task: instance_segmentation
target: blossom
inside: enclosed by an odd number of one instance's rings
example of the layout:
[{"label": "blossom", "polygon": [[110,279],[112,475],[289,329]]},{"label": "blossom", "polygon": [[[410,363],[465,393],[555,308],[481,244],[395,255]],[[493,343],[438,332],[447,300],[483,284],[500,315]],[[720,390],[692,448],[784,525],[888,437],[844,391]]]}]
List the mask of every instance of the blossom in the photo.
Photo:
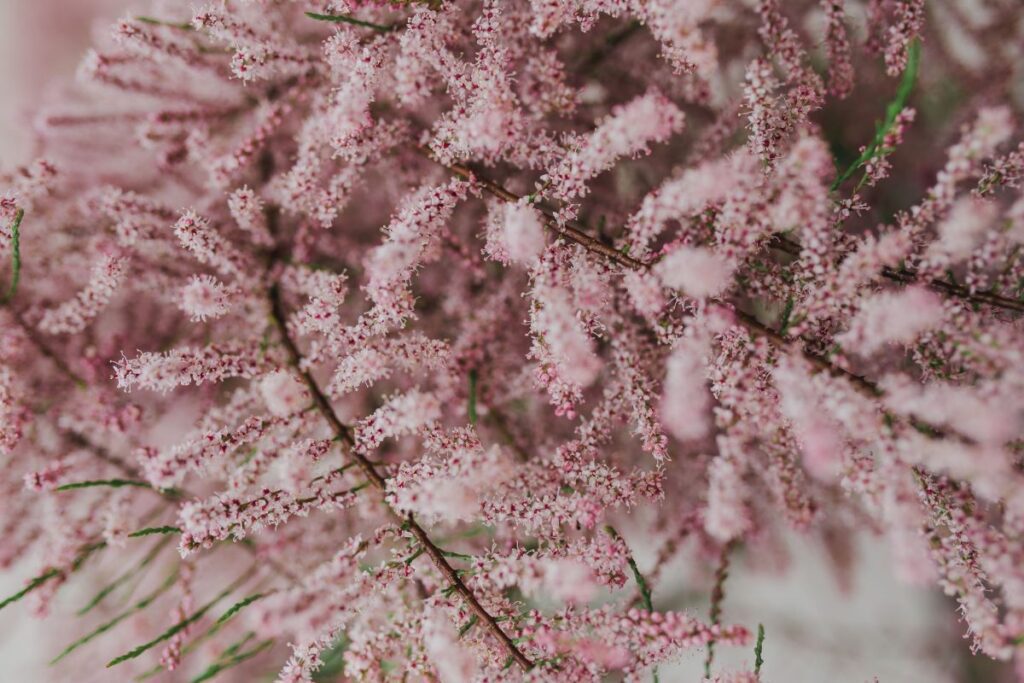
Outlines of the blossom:
[{"label": "blossom", "polygon": [[228,204],[231,215],[238,227],[247,232],[258,245],[265,246],[272,245],[273,239],[268,230],[263,203],[254,190],[244,185],[233,192],[228,199]]},{"label": "blossom", "polygon": [[430,339],[416,333],[397,337],[376,339],[343,359],[338,365],[328,389],[332,395],[339,396],[390,377],[396,368],[412,371],[419,368],[438,369],[446,367],[450,360],[450,348],[441,340]]},{"label": "blossom", "polygon": [[118,255],[112,255],[105,258],[93,267],[88,285],[72,299],[46,312],[40,323],[40,327],[51,334],[71,334],[82,330],[108,304],[123,280],[128,270],[128,258]]},{"label": "blossom", "polygon": [[815,392],[809,370],[801,359],[788,357],[781,361],[772,375],[781,398],[780,410],[791,423],[802,450],[805,466],[810,474],[825,481],[834,480],[840,472],[844,447],[841,431],[828,412],[821,407],[821,398]]},{"label": "blossom", "polygon": [[850,323],[849,329],[837,337],[837,341],[849,350],[868,355],[877,351],[889,343],[910,344],[922,333],[940,324],[944,316],[944,309],[941,301],[937,295],[917,285],[895,293],[881,293],[863,302],[859,311]]},{"label": "blossom", "polygon": [[272,425],[271,421],[254,416],[235,426],[216,430],[191,438],[163,451],[152,448],[141,448],[138,453],[145,474],[150,483],[159,488],[169,488],[181,482],[189,472],[202,472],[217,461],[226,458],[240,448],[257,441],[264,436]]},{"label": "blossom", "polygon": [[709,350],[706,341],[697,339],[684,339],[677,345],[666,364],[666,375],[660,415],[662,422],[673,436],[683,441],[701,439],[710,432],[709,414],[711,403],[711,396],[706,387],[704,354]]},{"label": "blossom", "polygon": [[18,389],[16,385],[16,375],[6,366],[0,364],[0,448],[5,454],[13,450],[23,437],[25,429],[31,421],[30,413],[18,399]]},{"label": "blossom", "polygon": [[830,61],[829,68],[829,88],[831,93],[838,98],[842,99],[849,95],[854,83],[854,68],[851,61],[849,41],[844,23],[843,3],[838,0],[823,0],[821,4],[824,11],[826,20],[826,35],[825,39],[826,49]]},{"label": "blossom", "polygon": [[[177,3],[145,0],[94,41],[73,79],[49,86],[25,132],[39,158],[0,171],[0,567],[30,578],[2,609],[44,612],[92,580],[103,587],[85,610],[120,614],[97,631],[68,633],[77,671],[51,670],[61,680],[104,670],[110,652],[117,680],[175,671],[171,676],[314,681],[338,672],[357,680],[636,681],[693,648],[749,647],[748,629],[733,624],[726,561],[744,547],[745,572],[784,571],[790,530],[827,552],[840,581],[848,583],[857,533],[882,537],[891,547],[891,572],[948,593],[977,656],[1012,659],[1024,638],[1024,476],[1019,469],[1023,419],[1024,154],[1014,107],[1007,103],[1024,50],[1008,28],[1019,25],[1015,4],[868,0],[866,33],[852,32],[859,10],[837,0],[799,3],[650,0],[203,2],[181,15]],[[715,578],[708,621],[676,611],[676,575]],[[45,26],[17,25],[45,53],[62,24],[47,14]],[[707,680],[755,681],[758,668],[727,672],[709,656]],[[917,117],[905,98],[944,102],[942,116]],[[954,76],[965,95],[947,102],[940,86]],[[127,613],[114,604],[138,582]]]},{"label": "blossom", "polygon": [[911,41],[915,39],[920,32],[924,23],[925,5],[921,0],[901,0],[894,4],[893,21],[888,30],[888,43],[885,50],[885,61],[889,75],[898,75],[905,67],[908,59],[907,54]]},{"label": "blossom", "polygon": [[218,281],[210,275],[192,277],[187,285],[181,289],[181,309],[189,314],[192,320],[202,322],[210,318],[216,318],[225,315],[230,309],[235,294],[237,290]]},{"label": "blossom", "polygon": [[392,397],[385,405],[375,411],[356,426],[354,438],[357,449],[367,451],[377,447],[385,438],[394,437],[416,432],[438,420],[440,413],[440,405],[436,397],[428,393],[413,389],[406,393]]},{"label": "blossom", "polygon": [[543,220],[538,211],[527,204],[521,202],[513,205],[507,205],[504,218],[504,243],[506,252],[511,260],[526,265],[532,264],[540,255],[544,247],[544,231]]},{"label": "blossom", "polygon": [[616,108],[609,117],[602,121],[594,132],[584,140],[579,141],[574,150],[566,156],[542,178],[542,183],[551,187],[549,192],[560,200],[569,201],[587,194],[587,182],[600,173],[611,167],[618,158],[625,156],[633,156],[647,151],[651,142],[662,142],[681,129],[684,118],[683,113],[656,89],[626,104]]},{"label": "blossom", "polygon": [[713,297],[721,293],[731,283],[732,269],[728,261],[710,249],[702,247],[679,247],[668,254],[657,264],[656,271],[664,285],[681,291],[695,298]]},{"label": "blossom", "polygon": [[257,345],[231,343],[222,345],[212,345],[202,348],[183,347],[167,353],[145,352],[132,359],[125,358],[114,364],[115,374],[120,387],[127,390],[137,387],[151,390],[168,392],[179,386],[221,381],[230,377],[254,377],[264,363]]},{"label": "blossom", "polygon": [[433,445],[433,449],[441,451],[444,455],[427,456],[413,463],[403,463],[396,474],[388,482],[388,500],[400,512],[413,512],[425,520],[454,522],[474,519],[480,512],[482,501],[512,470],[508,455],[496,447],[485,450],[479,443],[446,448],[442,444]]},{"label": "blossom", "polygon": [[748,531],[752,523],[749,509],[746,501],[749,491],[743,477],[744,470],[735,440],[724,436],[718,438],[721,454],[713,460],[709,468],[708,497],[704,523],[706,531],[715,539],[723,543],[733,540]]},{"label": "blossom", "polygon": [[209,222],[191,211],[184,213],[174,226],[174,233],[184,248],[191,252],[199,262],[210,265],[223,274],[241,277],[247,274],[249,269],[247,259],[210,226]]},{"label": "blossom", "polygon": [[284,370],[279,370],[268,374],[260,380],[260,391],[268,410],[274,415],[280,417],[286,417],[306,407],[310,399],[308,390],[301,380],[292,373]]}]

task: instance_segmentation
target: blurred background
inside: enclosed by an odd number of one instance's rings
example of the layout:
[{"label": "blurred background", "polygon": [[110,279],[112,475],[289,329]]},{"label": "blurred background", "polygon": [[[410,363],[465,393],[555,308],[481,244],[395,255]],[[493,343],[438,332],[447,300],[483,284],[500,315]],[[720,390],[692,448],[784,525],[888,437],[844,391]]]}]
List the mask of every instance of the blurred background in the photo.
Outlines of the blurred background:
[{"label": "blurred background", "polygon": [[[893,575],[889,549],[878,540],[864,536],[851,541],[857,552],[848,578],[838,581],[833,562],[815,545],[795,537],[789,539],[790,557],[753,561],[741,552],[735,555],[724,602],[723,622],[744,624],[755,631],[759,622],[766,626],[764,680],[776,683],[857,682],[878,680],[887,683],[929,683],[1010,680],[1008,669],[971,657],[953,604],[934,589],[901,585]],[[124,0],[0,0],[0,163],[6,170],[32,157],[31,112],[49,90],[74,77],[77,62],[96,32],[103,31],[127,4]],[[31,682],[51,680],[46,664],[74,630],[61,627],[73,621],[72,610],[56,610],[47,622],[31,619],[23,603],[0,612],[0,682]],[[691,609],[695,615],[706,616],[711,576],[688,576],[677,566],[667,566],[653,596],[660,609]],[[703,653],[693,653],[669,669],[662,667],[661,681],[700,681]],[[25,562],[0,575],[0,597],[21,589],[34,565]],[[723,671],[753,664],[753,652],[720,647],[715,670]],[[636,551],[641,569],[653,563],[653,548],[643,548],[642,528],[623,529]],[[78,604],[73,585],[65,588],[57,604]],[[34,40],[43,31],[59,34],[61,40]],[[83,680],[105,680],[102,672],[83,672]],[[190,3],[181,2],[183,15]],[[176,680],[172,673],[162,680]]]}]

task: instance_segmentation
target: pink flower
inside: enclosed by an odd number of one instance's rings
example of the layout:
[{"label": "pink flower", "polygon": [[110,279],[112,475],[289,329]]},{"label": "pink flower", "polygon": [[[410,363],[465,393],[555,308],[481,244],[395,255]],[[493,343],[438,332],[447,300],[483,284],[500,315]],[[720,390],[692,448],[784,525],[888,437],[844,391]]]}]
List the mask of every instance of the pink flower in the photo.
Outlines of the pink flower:
[{"label": "pink flower", "polygon": [[286,417],[307,407],[311,400],[306,386],[292,371],[280,370],[268,374],[261,379],[259,385],[261,394],[266,405],[271,414],[280,417]]},{"label": "pink flower", "polygon": [[708,435],[711,427],[710,419],[711,396],[707,387],[705,356],[709,349],[705,341],[697,339],[686,339],[681,341],[673,351],[666,364],[666,375],[660,415],[661,421],[673,436],[682,441],[698,440]]},{"label": "pink flower", "polygon": [[[689,0],[205,1],[189,11],[167,0],[135,0],[131,14],[96,36],[74,79],[49,85],[41,102],[9,88],[33,124],[15,136],[38,148],[39,160],[0,171],[0,568],[27,579],[3,610],[44,610],[91,581],[106,587],[88,609],[114,613],[138,580],[129,620],[52,677],[96,678],[113,655],[118,681],[159,665],[172,672],[307,683],[338,672],[354,680],[637,681],[693,648],[750,647],[747,629],[731,625],[725,562],[743,547],[744,571],[784,570],[791,530],[825,551],[844,584],[855,566],[850,539],[864,532],[887,540],[895,575],[935,584],[957,603],[972,647],[998,661],[1018,656],[1024,637],[1024,419],[1024,198],[1024,153],[1012,103],[1024,50],[1014,35],[1020,4],[867,0],[867,46],[859,43],[857,3]],[[10,36],[46,53],[70,18],[37,0],[10,0],[24,5]],[[711,620],[668,610],[679,577],[716,577]],[[904,101],[919,40],[924,59],[910,99],[950,109],[919,122]],[[707,679],[751,683],[759,674],[746,668],[729,675],[712,657]],[[947,103],[942,84],[953,76],[965,92]],[[108,0],[78,0],[75,16]],[[165,633],[151,653],[131,648]],[[191,650],[208,634],[206,663]],[[185,561],[167,560],[171,540]]]},{"label": "pink flower", "polygon": [[941,324],[945,316],[943,304],[937,295],[921,286],[913,286],[897,292],[884,292],[864,301],[859,311],[850,323],[849,329],[835,340],[849,350],[865,355],[873,354],[891,343],[910,344],[923,333]]},{"label": "pink flower", "polygon": [[431,446],[438,454],[424,457],[413,463],[403,463],[396,474],[388,483],[388,500],[399,512],[412,513],[431,522],[442,521],[453,522],[471,520],[480,514],[482,502],[512,471],[510,459],[499,447],[484,449],[478,442],[467,447],[453,444],[448,447],[442,442]]},{"label": "pink flower", "polygon": [[221,317],[229,311],[237,291],[234,287],[224,285],[210,275],[193,276],[188,284],[181,291],[181,309],[189,314],[193,321],[204,322],[208,319]]},{"label": "pink flower", "polygon": [[539,257],[545,246],[543,218],[540,213],[528,204],[520,202],[506,206],[504,225],[504,237],[505,247],[509,257],[514,261],[526,265],[531,265]]},{"label": "pink flower", "polygon": [[683,246],[675,249],[659,261],[655,269],[663,284],[695,298],[704,298],[717,296],[730,285],[732,278],[732,268],[727,260],[710,249],[703,247],[689,247]]},{"label": "pink flower", "polygon": [[113,255],[105,258],[92,269],[89,284],[76,297],[45,313],[40,323],[40,327],[51,334],[70,334],[81,331],[110,301],[126,275],[129,261],[125,256]]},{"label": "pink flower", "polygon": [[647,152],[650,143],[664,141],[683,127],[684,114],[657,90],[652,90],[626,104],[614,109],[611,115],[600,123],[597,129],[588,137],[579,141],[572,152],[566,156],[542,178],[542,184],[550,186],[552,195],[561,201],[570,201],[588,194],[587,182],[612,166],[617,159],[624,156],[632,156]]}]

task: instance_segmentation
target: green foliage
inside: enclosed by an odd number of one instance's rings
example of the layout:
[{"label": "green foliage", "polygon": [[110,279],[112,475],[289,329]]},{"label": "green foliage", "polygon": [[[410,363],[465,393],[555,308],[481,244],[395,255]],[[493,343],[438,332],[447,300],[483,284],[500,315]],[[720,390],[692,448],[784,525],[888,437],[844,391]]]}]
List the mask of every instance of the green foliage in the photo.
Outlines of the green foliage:
[{"label": "green foliage", "polygon": [[[627,556],[627,561],[632,573],[640,594],[641,603],[648,612],[654,612],[652,597],[652,592],[649,585],[642,573],[641,573],[631,552]],[[606,533],[616,539],[622,539],[616,530],[611,525],[605,527]],[[654,683],[659,683],[659,674],[658,669],[656,666],[652,672],[652,679]]]},{"label": "green foliage", "polygon": [[[634,579],[640,592],[641,602],[647,611],[653,611],[652,592],[646,580],[640,571],[631,553],[628,555],[628,563],[633,574]],[[610,526],[605,526],[606,532],[615,539],[621,539],[621,537],[615,529]]]},{"label": "green foliage", "polygon": [[230,607],[226,612],[219,617],[215,623],[215,627],[219,627],[235,616],[240,611],[247,606],[265,597],[268,593],[256,593],[244,598]]},{"label": "green foliage", "polygon": [[51,665],[58,662],[76,649],[115,627],[129,617],[145,609],[172,586],[177,579],[178,575],[175,571],[156,589],[126,610],[70,644],[50,662]]},{"label": "green foliage", "polygon": [[[30,581],[25,588],[0,602],[0,610],[20,600],[28,594],[54,578],[59,577],[65,574],[61,569],[51,568]],[[103,541],[84,546],[72,564],[69,574],[77,571],[91,554],[107,546]]]},{"label": "green foliage", "polygon": [[337,680],[344,673],[344,654],[348,647],[349,642],[346,636],[341,634],[331,648],[321,655],[322,666],[312,675],[314,683],[330,683]]},{"label": "green foliage", "polygon": [[[893,127],[897,117],[904,108],[915,83],[918,71],[920,55],[920,40],[914,39],[908,49],[908,61],[894,99],[888,103],[884,120],[876,126],[876,132],[872,141],[855,161],[841,174],[834,181],[830,189],[834,191],[869,161],[879,151],[888,152],[892,150],[880,150],[886,136]],[[865,180],[866,176],[858,183],[858,190]]]},{"label": "green foliage", "polygon": [[237,581],[229,586],[191,615],[175,624],[153,639],[108,662],[106,668],[112,667],[135,658],[157,645],[169,639],[189,626],[203,618],[210,609],[228,595],[235,590],[239,582]]},{"label": "green foliage", "polygon": [[476,370],[469,371],[469,382],[468,401],[467,412],[470,423],[475,426],[478,420],[477,409],[477,385],[478,379]]},{"label": "green foliage", "polygon": [[18,601],[37,588],[41,586],[51,579],[62,574],[58,569],[51,569],[39,576],[31,580],[25,588],[0,602],[0,610]]},{"label": "green foliage", "polygon": [[306,16],[315,20],[336,23],[345,23],[372,29],[381,32],[389,32],[393,30],[393,27],[378,24],[357,19],[349,15],[344,15],[322,14],[311,12],[305,12]]},{"label": "green foliage", "polygon": [[112,479],[108,480],[94,480],[71,483],[60,486],[55,489],[58,491],[65,491],[85,488],[98,487],[110,487],[114,488],[129,487],[152,488],[148,483],[141,481],[118,479]]},{"label": "green foliage", "polygon": [[779,334],[783,336],[787,334],[789,328],[792,321],[792,315],[794,307],[794,299],[790,296],[786,302],[780,318],[780,329]]},{"label": "green foliage", "polygon": [[127,536],[132,538],[158,534],[180,534],[182,529],[172,526],[163,526],[161,527],[149,527],[141,529],[130,534]]},{"label": "green foliage", "polygon": [[756,675],[759,675],[764,662],[762,654],[763,654],[763,645],[765,637],[765,630],[763,624],[758,624],[757,637],[754,652],[755,656],[755,667],[754,671]]},{"label": "green foliage", "polygon": [[458,637],[461,638],[472,629],[472,627],[479,621],[478,616],[474,615],[460,628],[458,633]]},{"label": "green foliage", "polygon": [[154,546],[140,562],[137,566],[125,572],[98,592],[86,605],[76,613],[80,616],[87,613],[101,602],[116,589],[137,575],[149,565],[160,553],[170,540],[170,536],[162,540]]},{"label": "green foliage", "polygon": [[212,679],[224,671],[240,664],[256,656],[273,645],[274,639],[263,640],[250,650],[242,651],[242,647],[255,635],[250,631],[241,639],[227,648],[220,654],[215,662],[210,665],[196,677],[192,679],[191,683],[201,683]]}]

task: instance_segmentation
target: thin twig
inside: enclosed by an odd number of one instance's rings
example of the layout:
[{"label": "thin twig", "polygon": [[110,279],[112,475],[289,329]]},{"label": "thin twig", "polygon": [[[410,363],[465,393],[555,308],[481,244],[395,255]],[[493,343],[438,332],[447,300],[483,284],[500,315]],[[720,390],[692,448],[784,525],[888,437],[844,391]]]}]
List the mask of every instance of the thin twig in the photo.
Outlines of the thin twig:
[{"label": "thin twig", "polygon": [[[592,252],[607,258],[623,266],[636,270],[645,270],[648,265],[621,252],[586,233],[581,225],[572,220],[561,225],[556,220],[553,212],[541,206],[536,206],[547,218],[545,225],[548,229],[582,246]],[[424,147],[416,147],[421,154],[458,176],[476,184],[491,195],[510,203],[518,202],[522,197],[508,190],[502,186],[479,175],[470,168],[462,164],[445,164],[437,160],[429,149]]]},{"label": "thin twig", "polygon": [[[291,366],[301,375],[318,409],[338,439],[343,443],[347,457],[356,463],[373,486],[383,493],[386,488],[386,480],[369,459],[355,448],[355,440],[351,428],[341,422],[328,399],[317,382],[309,372],[302,369],[302,355],[287,328],[287,317],[279,288],[276,284],[270,287],[269,295],[272,311],[272,318],[280,336]],[[393,515],[411,532],[439,572],[444,576],[450,587],[460,595],[470,609],[480,620],[519,666],[524,670],[532,669],[533,663],[521,651],[465,584],[445,557],[443,551],[432,541],[427,533],[417,522],[412,514],[403,515],[388,506]]]},{"label": "thin twig", "polygon": [[[1002,296],[992,291],[972,292],[967,288],[938,279],[934,279],[926,283],[928,287],[940,293],[959,298],[974,304],[999,308],[1019,313],[1024,313],[1024,302]],[[896,269],[885,267],[880,274],[887,279],[903,284],[907,284],[919,281],[919,275],[915,270],[907,268]],[[799,256],[803,246],[791,238],[777,233],[769,242],[769,246],[792,256]]]},{"label": "thin twig", "polygon": [[[79,447],[90,451],[93,455],[116,468],[123,474],[135,480],[144,480],[143,473],[135,466],[112,454],[108,451],[77,432],[67,432],[68,438]],[[294,585],[298,585],[300,581],[296,575],[271,557],[264,557],[260,555],[258,546],[243,542],[238,544],[247,552],[269,566],[275,572],[289,581]],[[182,498],[197,499],[196,495],[185,489],[153,489],[153,491],[169,501],[173,501]]]},{"label": "thin twig", "polygon": [[[715,583],[711,595],[711,601],[709,613],[709,622],[712,627],[718,626],[721,620],[722,606],[725,596],[725,583],[729,575],[730,555],[735,544],[731,542],[723,546],[720,557],[720,561],[715,573]],[[715,641],[713,637],[708,643],[704,668],[705,678],[710,680],[715,651]]]},{"label": "thin twig", "polygon": [[[817,368],[834,376],[845,378],[861,393],[873,399],[879,399],[885,393],[874,383],[834,363],[829,359],[808,350],[795,340],[786,337],[770,327],[758,321],[756,317],[740,309],[732,302],[721,300],[710,300],[733,311],[739,321],[750,333],[767,338],[778,347],[795,349]],[[570,239],[589,251],[633,270],[648,270],[651,265],[632,258],[597,240],[571,225],[559,226],[548,211],[541,209],[549,217],[548,228]],[[495,182],[480,177],[467,167],[458,164],[450,165],[440,164],[457,175],[476,183],[492,195],[508,202],[517,202],[521,198]],[[911,417],[911,425],[923,432],[942,435],[942,429]],[[420,152],[438,163],[425,148],[419,148]],[[958,435],[961,440],[969,442],[968,438]]]},{"label": "thin twig", "polygon": [[20,326],[28,339],[39,351],[43,356],[53,363],[59,371],[80,388],[84,388],[88,386],[86,381],[72,370],[40,337],[34,328],[29,325],[14,308],[10,306],[9,312],[14,321]]},{"label": "thin twig", "polygon": [[333,23],[343,23],[372,29],[381,32],[392,32],[396,27],[389,25],[383,25],[358,19],[349,15],[343,15],[323,14],[312,12],[305,12],[306,16],[315,20]]}]

